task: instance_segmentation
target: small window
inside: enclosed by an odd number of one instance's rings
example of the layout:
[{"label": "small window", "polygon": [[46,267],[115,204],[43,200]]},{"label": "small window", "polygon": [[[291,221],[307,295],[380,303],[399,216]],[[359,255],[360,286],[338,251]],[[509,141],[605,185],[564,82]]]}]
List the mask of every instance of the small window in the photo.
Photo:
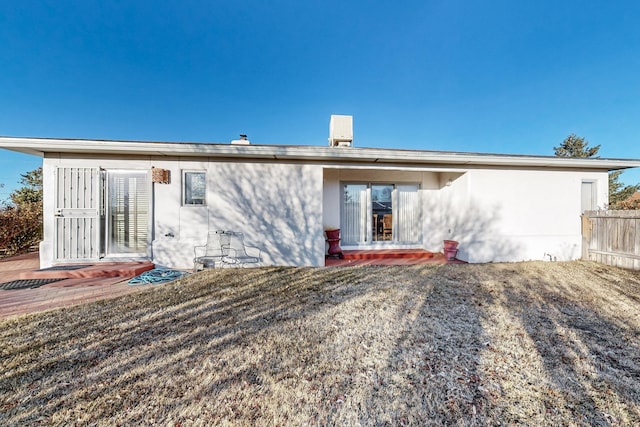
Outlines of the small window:
[{"label": "small window", "polygon": [[586,181],[582,181],[581,190],[581,211],[583,212],[591,210],[595,210],[597,205],[596,202],[596,183],[592,181],[588,181],[584,180]]},{"label": "small window", "polygon": [[206,176],[205,172],[183,171],[183,206],[201,206],[205,205],[206,187]]}]

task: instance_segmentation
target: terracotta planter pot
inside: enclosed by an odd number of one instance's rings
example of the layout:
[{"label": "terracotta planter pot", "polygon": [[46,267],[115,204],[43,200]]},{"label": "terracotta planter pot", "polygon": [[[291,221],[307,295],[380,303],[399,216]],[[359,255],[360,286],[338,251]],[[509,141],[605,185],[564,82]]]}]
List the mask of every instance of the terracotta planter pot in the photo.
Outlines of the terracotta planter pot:
[{"label": "terracotta planter pot", "polygon": [[336,239],[339,240],[340,238],[340,229],[335,229],[331,230],[325,230],[325,234],[326,234],[328,240],[332,240]]},{"label": "terracotta planter pot", "polygon": [[340,229],[336,229],[332,230],[324,230],[327,237],[327,241],[329,245],[328,252],[330,256],[342,258],[343,254],[342,250],[339,245],[340,241]]},{"label": "terracotta planter pot", "polygon": [[458,247],[459,242],[458,242],[454,240],[445,240],[444,239],[443,244],[445,250],[450,249],[457,249]]},{"label": "terracotta planter pot", "polygon": [[448,260],[454,260],[456,257],[458,250],[456,249],[445,249],[444,252],[445,258]]},{"label": "terracotta planter pot", "polygon": [[456,258],[458,250],[458,246],[459,242],[452,240],[444,240],[443,243],[443,251],[446,259],[449,260],[453,260]]}]

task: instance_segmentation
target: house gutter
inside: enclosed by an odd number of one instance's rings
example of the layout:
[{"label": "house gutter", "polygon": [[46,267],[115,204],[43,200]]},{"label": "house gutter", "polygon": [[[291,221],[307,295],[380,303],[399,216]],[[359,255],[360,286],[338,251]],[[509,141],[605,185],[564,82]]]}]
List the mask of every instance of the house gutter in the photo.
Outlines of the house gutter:
[{"label": "house gutter", "polygon": [[507,166],[592,169],[597,170],[615,170],[640,167],[640,160],[626,159],[570,158],[550,156],[538,156],[414,150],[342,147],[264,145],[237,145],[213,143],[164,142],[70,139],[0,137],[0,148],[43,157],[45,154],[58,153],[104,155],[133,155],[167,157],[204,157],[224,159],[266,159],[284,161],[301,161],[339,163],[352,163],[422,165],[493,166]]}]

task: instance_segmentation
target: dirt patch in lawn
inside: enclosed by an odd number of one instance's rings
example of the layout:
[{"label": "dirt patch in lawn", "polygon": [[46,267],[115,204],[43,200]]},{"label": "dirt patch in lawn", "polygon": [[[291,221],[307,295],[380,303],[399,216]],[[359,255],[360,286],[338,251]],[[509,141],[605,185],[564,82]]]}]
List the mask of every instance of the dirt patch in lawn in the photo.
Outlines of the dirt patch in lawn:
[{"label": "dirt patch in lawn", "polygon": [[534,263],[511,264],[340,268],[272,268],[206,271],[127,297],[0,322],[0,425],[52,424],[277,425],[471,425],[516,424],[541,425],[640,425],[640,274],[592,263]]}]

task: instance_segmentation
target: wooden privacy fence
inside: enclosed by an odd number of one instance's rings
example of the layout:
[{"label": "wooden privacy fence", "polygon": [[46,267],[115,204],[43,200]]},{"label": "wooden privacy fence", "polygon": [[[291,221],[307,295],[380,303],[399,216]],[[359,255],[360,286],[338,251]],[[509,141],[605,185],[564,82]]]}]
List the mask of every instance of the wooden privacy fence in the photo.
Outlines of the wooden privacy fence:
[{"label": "wooden privacy fence", "polygon": [[582,259],[590,260],[609,265],[636,270],[640,270],[640,210],[628,210],[624,211],[613,210],[609,211],[586,211],[582,216]]}]

